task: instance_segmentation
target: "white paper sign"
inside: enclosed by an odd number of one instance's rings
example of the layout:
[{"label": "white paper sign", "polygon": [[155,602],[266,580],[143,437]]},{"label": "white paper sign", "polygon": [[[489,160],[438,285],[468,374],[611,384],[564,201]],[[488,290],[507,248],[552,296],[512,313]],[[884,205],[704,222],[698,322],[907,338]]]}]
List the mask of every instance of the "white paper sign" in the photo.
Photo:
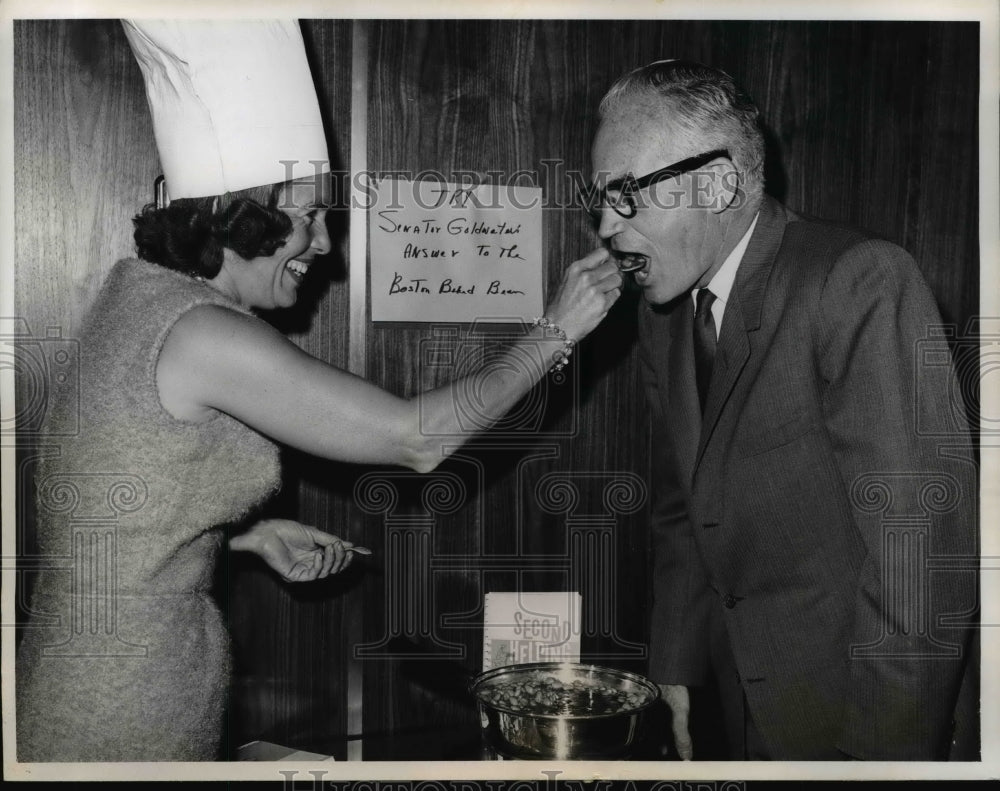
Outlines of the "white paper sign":
[{"label": "white paper sign", "polygon": [[577,592],[490,592],[485,595],[484,610],[483,671],[506,665],[548,661],[580,662],[582,595]]},{"label": "white paper sign", "polygon": [[542,314],[541,188],[493,185],[465,186],[432,180],[382,179],[373,189],[375,202],[369,211],[372,321],[391,322],[434,322],[523,321]]}]

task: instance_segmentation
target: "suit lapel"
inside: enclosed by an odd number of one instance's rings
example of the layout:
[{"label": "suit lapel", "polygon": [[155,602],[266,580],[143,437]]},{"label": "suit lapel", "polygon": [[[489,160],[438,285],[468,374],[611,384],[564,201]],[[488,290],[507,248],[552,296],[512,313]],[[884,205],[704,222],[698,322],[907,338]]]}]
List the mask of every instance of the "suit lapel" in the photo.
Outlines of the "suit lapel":
[{"label": "suit lapel", "polygon": [[738,271],[725,311],[693,469],[697,469],[733,390],[751,356],[750,333],[760,329],[765,293],[773,262],[779,248],[788,219],[784,209],[776,202],[766,196],[761,206],[757,223]]}]

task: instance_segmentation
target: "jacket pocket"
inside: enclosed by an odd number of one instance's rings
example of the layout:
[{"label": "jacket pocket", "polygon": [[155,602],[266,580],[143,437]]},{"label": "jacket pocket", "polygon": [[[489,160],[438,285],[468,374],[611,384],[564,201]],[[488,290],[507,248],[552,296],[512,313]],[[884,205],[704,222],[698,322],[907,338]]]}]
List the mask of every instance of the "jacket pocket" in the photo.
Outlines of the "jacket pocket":
[{"label": "jacket pocket", "polygon": [[736,448],[737,455],[741,458],[756,456],[786,445],[816,429],[815,423],[806,415],[796,414],[791,416],[782,416],[783,420],[764,419],[760,420],[744,420],[744,429],[738,436]]}]

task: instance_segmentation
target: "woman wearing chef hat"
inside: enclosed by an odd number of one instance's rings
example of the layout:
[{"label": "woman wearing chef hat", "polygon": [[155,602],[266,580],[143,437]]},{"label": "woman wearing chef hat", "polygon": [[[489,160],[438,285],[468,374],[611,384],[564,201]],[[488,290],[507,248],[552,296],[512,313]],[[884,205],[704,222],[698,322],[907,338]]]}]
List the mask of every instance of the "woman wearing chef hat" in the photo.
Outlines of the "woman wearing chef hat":
[{"label": "woman wearing chef hat", "polygon": [[[17,754],[20,761],[213,760],[217,754],[230,668],[227,632],[207,590],[222,539],[220,526],[243,521],[279,487],[278,445],[284,444],[330,459],[432,470],[457,443],[445,447],[433,437],[463,435],[459,415],[479,414],[483,429],[506,413],[546,372],[523,364],[525,344],[564,364],[573,344],[594,329],[620,294],[621,276],[600,250],[571,265],[540,323],[505,355],[470,378],[405,400],[306,354],[251,311],[293,305],[307,268],[330,249],[321,194],[329,161],[314,89],[296,22],[125,22],[126,33],[143,73],[171,204],[164,208],[147,207],[135,220],[139,260],[120,261],[110,272],[82,333],[80,400],[56,392],[48,429],[57,438],[79,413],[79,429],[38,471],[40,555],[73,557],[72,567],[39,572],[31,611],[48,618],[26,628],[17,663]],[[232,548],[256,551],[287,579],[314,579],[345,568],[351,557],[351,543],[293,522],[269,519],[231,540]],[[112,518],[101,539],[79,541],[79,504],[98,502]]]}]

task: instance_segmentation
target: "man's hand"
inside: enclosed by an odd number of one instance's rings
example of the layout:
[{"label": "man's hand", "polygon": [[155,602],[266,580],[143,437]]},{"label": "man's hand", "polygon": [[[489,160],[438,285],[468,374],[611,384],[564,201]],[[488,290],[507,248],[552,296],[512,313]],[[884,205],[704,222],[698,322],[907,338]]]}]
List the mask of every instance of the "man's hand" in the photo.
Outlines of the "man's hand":
[{"label": "man's hand", "polygon": [[287,582],[299,582],[317,580],[341,572],[350,565],[354,553],[349,551],[353,544],[314,528],[291,520],[279,519],[269,519],[257,523],[245,533],[234,537],[230,542],[230,547],[235,551],[251,551],[258,555]]},{"label": "man's hand", "polygon": [[689,731],[690,696],[686,686],[678,685],[659,685],[664,699],[671,711],[672,717],[672,728],[674,743],[681,760],[692,760],[693,754],[693,746]]}]

